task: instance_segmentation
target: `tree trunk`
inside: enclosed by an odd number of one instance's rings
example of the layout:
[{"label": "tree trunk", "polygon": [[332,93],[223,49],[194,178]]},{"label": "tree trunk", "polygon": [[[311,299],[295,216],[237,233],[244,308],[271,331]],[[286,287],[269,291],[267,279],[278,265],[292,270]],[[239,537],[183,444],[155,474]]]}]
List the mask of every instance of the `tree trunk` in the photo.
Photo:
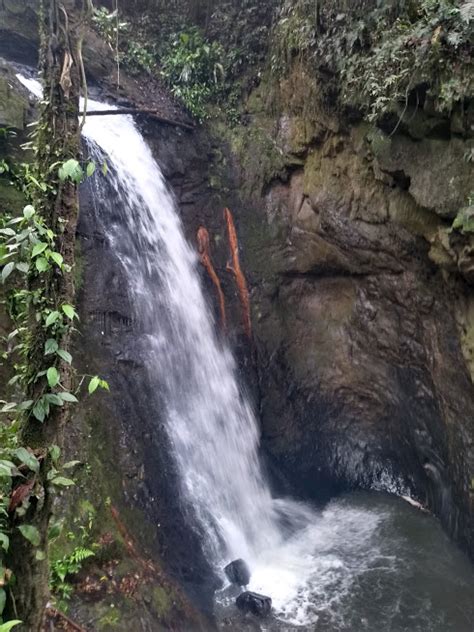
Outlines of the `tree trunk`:
[{"label": "tree trunk", "polygon": [[[78,24],[74,25],[63,7],[55,0],[42,0],[40,16],[41,40],[41,67],[44,84],[44,100],[38,128],[36,160],[44,181],[52,186],[47,193],[40,193],[35,203],[36,209],[56,235],[55,249],[62,254],[67,268],[61,272],[52,270],[42,294],[53,304],[74,303],[75,292],[72,271],[74,264],[74,250],[78,205],[77,185],[69,181],[57,182],[57,167],[50,169],[53,164],[72,158],[79,159],[80,145],[78,122],[80,79],[77,39]],[[24,632],[40,632],[48,596],[48,527],[52,510],[52,488],[46,477],[52,463],[47,449],[53,444],[61,445],[65,422],[69,415],[69,407],[51,406],[50,413],[42,424],[31,415],[22,422],[21,445],[31,448],[41,460],[40,472],[35,476],[33,490],[25,516],[12,518],[10,548],[7,564],[14,574],[15,581],[10,589],[6,617],[22,619],[23,625],[14,629]],[[51,357],[45,367],[44,343],[47,336],[42,324],[34,324],[33,312],[31,318],[33,338],[28,355],[28,366],[34,374],[51,364]],[[22,536],[17,528],[23,524],[32,525],[38,529],[41,539],[40,546],[35,546]],[[68,363],[62,361],[57,363],[62,385],[70,391],[72,380],[72,370]],[[29,387],[28,399],[36,399],[45,386],[43,377]],[[69,333],[60,342],[60,349],[69,350]]]}]

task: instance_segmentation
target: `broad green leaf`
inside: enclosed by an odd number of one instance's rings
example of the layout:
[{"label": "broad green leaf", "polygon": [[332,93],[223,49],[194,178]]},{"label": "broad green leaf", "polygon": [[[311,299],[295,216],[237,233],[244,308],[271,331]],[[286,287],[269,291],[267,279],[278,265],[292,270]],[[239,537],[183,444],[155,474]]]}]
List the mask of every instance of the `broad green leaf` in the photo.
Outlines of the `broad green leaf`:
[{"label": "broad green leaf", "polygon": [[0,244],[0,264],[2,265],[4,264],[4,260],[9,256],[9,252],[7,247],[3,244]]},{"label": "broad green leaf", "polygon": [[54,367],[50,367],[47,371],[47,379],[48,383],[51,388],[55,387],[59,382],[60,377],[59,374],[58,370]]},{"label": "broad green leaf", "polygon": [[30,409],[34,402],[33,400],[25,400],[18,405],[18,410],[20,411],[24,411]]},{"label": "broad green leaf", "polygon": [[47,190],[47,186],[46,183],[42,182],[39,182],[35,177],[30,174],[29,173],[28,177],[39,189],[43,191],[43,192]]},{"label": "broad green leaf", "polygon": [[11,620],[11,621],[1,624],[0,625],[0,632],[10,632],[15,626],[19,625],[23,622],[19,620]]},{"label": "broad green leaf", "polygon": [[9,412],[17,408],[17,403],[15,402],[10,402],[5,404],[4,404],[2,408],[0,410],[1,413]]},{"label": "broad green leaf", "polygon": [[15,457],[22,463],[28,467],[31,471],[38,472],[39,470],[39,463],[36,457],[23,447],[20,447],[14,451]]},{"label": "broad green leaf", "polygon": [[35,214],[35,210],[33,206],[31,205],[27,205],[23,210],[23,214],[24,218],[29,219]]},{"label": "broad green leaf", "polygon": [[96,166],[95,162],[92,161],[87,164],[86,173],[87,177],[91,177],[95,171],[96,170]]},{"label": "broad green leaf", "polygon": [[88,387],[88,391],[90,395],[91,394],[95,392],[99,386],[100,382],[100,379],[97,375],[90,380]]},{"label": "broad green leaf", "polygon": [[18,262],[20,263],[16,263],[16,269],[25,274],[29,271],[29,264],[26,262]]},{"label": "broad green leaf", "polygon": [[48,244],[43,242],[39,242],[34,245],[34,246],[32,250],[31,257],[33,258],[37,256],[42,253],[46,249]]},{"label": "broad green leaf", "polygon": [[4,589],[2,588],[0,588],[0,616],[1,616],[5,608],[6,600],[6,593]]},{"label": "broad green leaf", "polygon": [[1,276],[4,283],[13,270],[15,266],[15,262],[9,262],[3,267]]},{"label": "broad green leaf", "polygon": [[78,399],[71,393],[67,392],[60,392],[62,393],[58,393],[58,395],[64,402],[77,403],[78,403]]},{"label": "broad green leaf", "polygon": [[58,486],[62,486],[67,487],[75,485],[74,481],[65,477],[61,476],[54,477],[51,481],[52,484]]},{"label": "broad green leaf", "polygon": [[6,460],[0,460],[0,477],[11,477],[17,470],[17,469],[14,463],[10,461]]},{"label": "broad green leaf", "polygon": [[54,353],[58,350],[58,344],[56,340],[51,338],[45,342],[45,352],[44,350],[45,355],[48,355]]},{"label": "broad green leaf", "polygon": [[50,258],[60,267],[62,266],[63,262],[63,257],[60,253],[56,252],[51,252],[50,254]]},{"label": "broad green leaf", "polygon": [[105,390],[110,391],[110,388],[108,383],[106,380],[102,380],[102,378],[99,383],[100,388],[104,389]]},{"label": "broad green leaf", "polygon": [[11,332],[10,333],[7,338],[7,341],[10,342],[13,338],[19,334],[21,330],[20,329],[16,329]]},{"label": "broad green leaf", "polygon": [[[9,545],[9,537],[5,534],[6,533],[0,532],[0,547],[4,549],[2,550],[8,551]],[[0,606],[0,613],[2,609]]]},{"label": "broad green leaf", "polygon": [[45,323],[46,326],[48,327],[55,323],[60,317],[61,316],[59,312],[57,311],[52,311],[47,317]]},{"label": "broad green leaf", "polygon": [[38,272],[45,272],[50,267],[48,262],[46,258],[44,257],[38,257],[36,260],[35,265]]},{"label": "broad green leaf", "polygon": [[71,461],[66,463],[62,466],[64,470],[65,469],[69,469],[73,468],[78,465],[82,464],[82,462],[78,460],[73,460]]},{"label": "broad green leaf", "polygon": [[50,455],[53,462],[57,462],[60,456],[61,452],[60,448],[56,445],[52,445],[49,450]]},{"label": "broad green leaf", "polygon": [[46,411],[44,406],[42,400],[39,400],[34,407],[32,412],[34,416],[38,421],[43,422],[46,416]]},{"label": "broad green leaf", "polygon": [[53,467],[48,471],[47,476],[47,480],[50,481],[58,475],[58,470],[54,467]]},{"label": "broad green leaf", "polygon": [[31,525],[22,525],[18,527],[22,535],[34,546],[39,546],[41,542],[41,538],[39,530],[35,526]]},{"label": "broad green leaf", "polygon": [[53,540],[57,538],[61,533],[63,527],[63,523],[61,522],[56,522],[49,528],[48,535],[48,540]]},{"label": "broad green leaf", "polygon": [[63,403],[62,397],[61,399],[58,394],[54,393],[51,393],[44,395],[45,400],[50,404],[57,406],[63,406],[64,401]]},{"label": "broad green leaf", "polygon": [[69,304],[62,304],[62,309],[65,314],[69,319],[73,320],[75,316],[77,316],[73,306]]},{"label": "broad green leaf", "polygon": [[67,351],[62,349],[58,349],[57,351],[57,355],[62,359],[69,364],[73,363],[72,362],[72,358],[71,354]]},{"label": "broad green leaf", "polygon": [[83,172],[82,168],[79,163],[76,159],[69,159],[63,163],[59,169],[58,174],[61,181],[68,179],[76,183],[80,183],[83,178]]},{"label": "broad green leaf", "polygon": [[11,469],[0,464],[0,478],[11,478],[12,474],[12,470]]}]

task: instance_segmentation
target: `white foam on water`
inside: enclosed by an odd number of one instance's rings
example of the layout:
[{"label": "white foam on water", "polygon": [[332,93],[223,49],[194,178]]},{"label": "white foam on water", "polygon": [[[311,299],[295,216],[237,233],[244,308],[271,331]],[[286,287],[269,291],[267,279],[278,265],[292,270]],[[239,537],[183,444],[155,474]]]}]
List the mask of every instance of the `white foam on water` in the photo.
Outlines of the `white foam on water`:
[{"label": "white foam on water", "polygon": [[298,626],[306,626],[317,622],[321,612],[337,613],[337,602],[349,594],[354,579],[366,572],[380,555],[378,548],[370,544],[379,525],[384,519],[383,512],[350,508],[333,503],[321,513],[306,508],[307,525],[282,541],[278,548],[264,551],[255,559],[249,588],[256,592],[271,595],[275,612],[286,621]]}]

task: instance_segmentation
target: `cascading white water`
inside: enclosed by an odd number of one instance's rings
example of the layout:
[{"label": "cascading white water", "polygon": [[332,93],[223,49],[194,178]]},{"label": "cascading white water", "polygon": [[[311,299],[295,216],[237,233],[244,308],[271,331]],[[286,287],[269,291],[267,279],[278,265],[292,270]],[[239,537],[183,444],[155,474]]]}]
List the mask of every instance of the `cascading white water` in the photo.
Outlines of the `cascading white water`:
[{"label": "cascading white water", "polygon": [[[316,556],[327,544],[323,520],[309,507],[291,500],[273,498],[262,473],[258,455],[259,437],[257,421],[249,403],[239,387],[233,356],[216,335],[216,329],[201,288],[195,250],[187,243],[175,205],[151,152],[130,116],[89,118],[83,132],[85,137],[100,148],[112,166],[111,178],[120,203],[119,221],[106,226],[107,235],[123,264],[138,320],[142,323],[148,339],[147,365],[162,393],[167,429],[181,476],[184,495],[191,503],[206,535],[205,544],[209,558],[217,568],[238,557],[245,558],[252,571],[251,588],[271,595],[278,612],[290,622],[307,624],[318,619],[308,595],[317,576],[325,573],[328,583],[334,581],[333,569],[340,576],[341,561],[333,555],[325,556],[320,564]],[[353,543],[367,537],[379,522],[379,517],[372,516],[353,538]],[[93,102],[94,109],[110,107]],[[345,566],[345,582],[352,575]]]},{"label": "cascading white water", "polygon": [[[239,391],[232,355],[217,341],[213,323],[202,292],[197,271],[197,257],[184,238],[180,220],[159,168],[130,116],[90,118],[84,129],[84,135],[99,146],[113,166],[115,182],[122,204],[127,210],[122,216],[127,225],[110,226],[108,232],[122,258],[137,311],[149,335],[150,352],[147,362],[158,367],[166,410],[167,425],[186,490],[210,533],[216,535],[212,542],[216,555],[224,543],[227,556],[254,556],[257,550],[273,545],[278,539],[274,504],[261,473],[257,455],[258,435],[255,419],[248,403]],[[134,235],[133,246],[127,238],[126,251],[120,250],[124,235]]]},{"label": "cascading white water", "polygon": [[[213,320],[200,285],[196,253],[186,241],[173,199],[165,184],[161,171],[131,116],[102,116],[88,118],[82,134],[106,159],[111,168],[107,177],[120,202],[116,214],[117,219],[103,227],[114,252],[121,260],[136,314],[147,337],[147,355],[145,361],[151,374],[155,375],[163,397],[167,429],[181,477],[184,495],[190,501],[206,535],[205,545],[211,562],[220,569],[231,560],[242,556],[252,570],[251,588],[271,595],[278,613],[296,623],[308,623],[317,619],[307,595],[314,572],[324,572],[314,557],[324,529],[317,531],[321,520],[312,509],[294,501],[273,498],[261,470],[258,455],[259,435],[257,422],[251,406],[239,387],[233,355],[217,337]],[[322,564],[331,584],[333,570],[341,567],[340,561],[329,556]],[[18,75],[19,79],[37,96],[41,95],[40,83]],[[371,520],[361,532],[364,537],[374,528],[378,520]],[[91,109],[110,109],[111,105],[88,101]]]},{"label": "cascading white water", "polygon": [[[150,150],[130,116],[89,117],[83,133],[100,160],[105,155],[110,168],[106,187],[97,181],[98,219],[115,255],[120,259],[146,349],[144,361],[162,396],[164,419],[182,484],[183,495],[192,506],[206,538],[205,546],[210,561],[218,568],[237,556],[245,559],[252,570],[251,589],[271,595],[277,616],[286,623],[268,629],[289,630],[292,625],[321,630],[413,631],[470,630],[472,571],[452,554],[443,553],[442,534],[427,531],[433,539],[438,566],[438,584],[446,583],[446,595],[455,594],[464,605],[445,618],[444,593],[424,592],[419,587],[430,580],[423,574],[429,566],[417,545],[411,549],[396,523],[399,513],[408,525],[414,518],[413,509],[395,507],[387,501],[380,508],[370,499],[334,501],[323,513],[291,500],[273,498],[261,470],[258,457],[259,428],[251,407],[238,385],[234,358],[218,337],[200,286],[196,255],[185,239],[175,205]],[[40,84],[19,75],[19,79],[38,97],[42,96]],[[428,527],[420,519],[412,528],[415,533]],[[112,106],[92,102],[93,110]],[[101,217],[101,203],[108,212]]]}]

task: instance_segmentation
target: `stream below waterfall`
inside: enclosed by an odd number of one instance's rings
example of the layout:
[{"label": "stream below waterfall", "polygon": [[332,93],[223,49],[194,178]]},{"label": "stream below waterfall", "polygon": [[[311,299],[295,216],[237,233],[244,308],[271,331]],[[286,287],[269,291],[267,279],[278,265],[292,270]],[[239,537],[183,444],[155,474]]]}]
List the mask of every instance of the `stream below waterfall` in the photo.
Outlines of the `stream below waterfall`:
[{"label": "stream below waterfall", "polygon": [[[92,183],[99,226],[121,263],[138,327],[137,346],[143,350],[144,363],[160,394],[160,408],[181,482],[179,493],[203,536],[203,549],[210,563],[222,577],[223,565],[236,558],[246,559],[252,573],[249,589],[271,596],[275,615],[264,623],[241,617],[234,606],[235,594],[228,586],[216,593],[216,616],[221,629],[401,632],[471,632],[474,628],[474,572],[467,558],[450,542],[435,519],[395,497],[377,493],[355,493],[335,499],[322,509],[289,498],[273,498],[259,462],[259,424],[238,380],[234,357],[217,333],[200,284],[196,251],[186,242],[176,206],[151,151],[130,116],[90,117],[83,131],[90,151],[98,162],[106,160],[110,168],[105,178],[98,169]],[[19,77],[25,85],[39,96],[38,83]],[[110,109],[111,105],[92,102],[90,107]]]},{"label": "stream below waterfall", "polygon": [[[300,550],[301,540],[290,541],[272,557],[263,555],[255,566],[250,588],[272,596],[274,609],[280,614],[280,621],[274,620],[260,626],[240,616],[231,599],[236,594],[228,588],[219,594],[217,614],[223,630],[260,630],[336,632],[471,632],[474,628],[474,570],[471,563],[446,535],[436,519],[392,495],[374,492],[356,492],[334,499],[323,510],[315,510],[315,518],[305,542],[306,550]],[[297,582],[301,576],[299,564],[311,563],[312,572],[304,585]]]}]

